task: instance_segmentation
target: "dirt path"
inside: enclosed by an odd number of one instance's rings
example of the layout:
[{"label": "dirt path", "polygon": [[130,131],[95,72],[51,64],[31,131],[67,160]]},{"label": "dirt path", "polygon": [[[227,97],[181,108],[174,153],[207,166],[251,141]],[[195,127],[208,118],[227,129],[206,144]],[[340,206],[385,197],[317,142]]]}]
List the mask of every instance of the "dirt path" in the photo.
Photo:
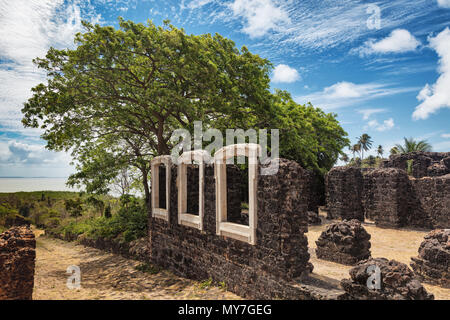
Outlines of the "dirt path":
[{"label": "dirt path", "polygon": [[[34,294],[32,299],[61,299],[65,300],[78,299],[177,299],[241,299],[237,296],[217,287],[201,288],[200,283],[176,276],[169,272],[164,270],[156,274],[143,273],[135,268],[142,263],[96,249],[82,246],[75,243],[39,236],[42,232],[35,230],[37,236],[37,253]],[[382,229],[368,224],[363,225],[372,236],[372,256],[377,257],[385,257],[409,264],[411,256],[417,255],[417,249],[427,232],[407,230]],[[315,255],[315,241],[330,221],[323,225],[311,227],[307,235],[310,248],[311,260],[314,266],[314,273],[330,281],[338,283],[342,278],[349,278],[348,272],[350,267],[318,259]],[[70,289],[65,285],[70,274],[66,274],[67,267],[73,265],[79,266],[81,271],[81,289]],[[436,299],[450,300],[450,290],[431,285],[425,284],[426,289],[434,294]]]},{"label": "dirt path", "polygon": [[[110,299],[115,300],[126,299],[240,299],[239,297],[218,287],[200,288],[200,283],[176,276],[166,270],[155,274],[144,273],[135,269],[141,262],[123,258],[123,257],[80,245],[46,237],[37,236],[35,283],[33,296],[34,300],[49,299],[77,300],[82,299]],[[66,284],[69,274],[65,274],[68,267],[72,265],[79,266],[81,271],[81,289],[69,289]]]}]

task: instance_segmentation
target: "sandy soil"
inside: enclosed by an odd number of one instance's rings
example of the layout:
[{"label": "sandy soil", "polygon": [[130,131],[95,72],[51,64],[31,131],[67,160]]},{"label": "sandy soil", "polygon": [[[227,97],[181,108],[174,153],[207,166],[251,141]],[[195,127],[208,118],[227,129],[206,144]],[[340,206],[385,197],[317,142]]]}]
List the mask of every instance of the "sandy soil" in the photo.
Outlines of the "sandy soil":
[{"label": "sandy soil", "polygon": [[[33,299],[38,300],[46,299],[83,300],[110,299],[114,300],[125,299],[139,300],[148,299],[218,299],[222,300],[235,299],[240,299],[239,297],[218,287],[200,288],[200,283],[176,276],[167,271],[161,271],[156,274],[143,273],[135,269],[141,262],[123,258],[123,257],[80,245],[46,237],[41,236],[37,238],[37,255]],[[66,274],[67,266],[76,265],[81,268],[81,289],[68,289],[66,283],[70,274]]]},{"label": "sandy soil", "polygon": [[[35,284],[33,299],[111,299],[115,300],[120,299],[240,299],[239,297],[218,287],[200,288],[200,283],[176,276],[169,272],[164,270],[156,274],[143,273],[135,269],[141,262],[124,258],[118,255],[108,253],[71,242],[67,242],[42,236],[42,231],[34,230],[37,236],[37,252]],[[372,257],[383,257],[409,264],[411,256],[417,256],[417,250],[427,231],[387,229],[378,228],[370,223],[365,223],[364,226],[371,235],[372,251]],[[349,278],[348,272],[351,267],[318,259],[315,254],[315,242],[330,221],[323,219],[324,224],[320,226],[311,226],[307,234],[314,271],[318,277],[337,284],[342,278]],[[69,289],[66,285],[67,278],[66,269],[73,264],[81,268],[81,289]],[[436,299],[450,300],[450,289],[424,284],[427,290],[435,295]]]},{"label": "sandy soil", "polygon": [[[383,257],[389,259],[394,259],[409,265],[411,261],[411,257],[418,255],[418,249],[428,231],[424,231],[408,229],[391,229],[377,228],[374,224],[370,223],[363,223],[364,227],[371,236],[371,251],[373,257]],[[351,267],[319,259],[315,255],[316,241],[325,229],[332,221],[327,220],[322,217],[323,224],[319,226],[310,226],[307,234],[311,257],[311,261],[314,266],[314,273],[324,278],[329,278],[330,281],[336,281],[345,278],[350,278],[348,272]],[[427,290],[435,295],[435,299],[450,300],[450,289],[446,289],[436,286],[425,284],[424,285]]]}]

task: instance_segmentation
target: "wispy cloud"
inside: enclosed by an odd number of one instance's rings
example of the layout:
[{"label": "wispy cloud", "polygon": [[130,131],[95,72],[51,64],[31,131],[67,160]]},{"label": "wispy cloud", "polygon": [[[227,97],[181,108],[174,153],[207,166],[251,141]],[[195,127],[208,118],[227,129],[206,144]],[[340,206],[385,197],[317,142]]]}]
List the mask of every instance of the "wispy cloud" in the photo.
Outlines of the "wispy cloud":
[{"label": "wispy cloud", "polygon": [[371,116],[375,114],[387,112],[387,109],[377,108],[378,109],[374,108],[375,109],[365,109],[355,110],[359,113],[363,115],[363,120],[368,120]]},{"label": "wispy cloud", "polygon": [[[92,12],[89,8],[76,1],[67,3],[62,0],[2,0],[0,4],[0,37],[1,41],[0,52],[0,127],[2,131],[9,130],[24,131],[20,122],[21,115],[20,110],[23,104],[31,94],[30,89],[37,84],[45,81],[45,74],[37,70],[31,60],[37,57],[43,57],[50,46],[59,47],[69,47],[73,45],[73,37],[75,33],[81,30],[81,14],[82,8]],[[83,16],[89,20],[96,21],[100,18],[91,14]],[[32,130],[28,132],[37,132]]]},{"label": "wispy cloud", "polygon": [[392,87],[388,84],[375,83],[357,84],[350,82],[342,81],[325,88],[321,91],[316,92],[311,94],[297,97],[294,99],[299,103],[303,103],[310,102],[314,105],[329,110],[337,109],[350,106],[378,98],[408,92],[412,92],[418,89],[415,87]]},{"label": "wispy cloud", "polygon": [[450,33],[450,29],[447,27],[435,37],[429,38],[429,44],[432,49],[434,49],[439,56],[439,70],[440,76],[433,85],[426,84],[424,88],[420,92],[417,97],[417,99],[423,102],[416,107],[412,116],[414,120],[427,119],[432,114],[443,108],[450,108]]},{"label": "wispy cloud", "polygon": [[445,134],[441,134],[441,137],[446,139],[450,139],[450,133],[443,133]]},{"label": "wispy cloud", "polygon": [[372,120],[367,123],[367,128],[373,129],[377,131],[382,132],[390,130],[393,128],[394,128],[395,124],[393,118],[388,118],[390,119],[384,120],[381,124],[376,120]]}]

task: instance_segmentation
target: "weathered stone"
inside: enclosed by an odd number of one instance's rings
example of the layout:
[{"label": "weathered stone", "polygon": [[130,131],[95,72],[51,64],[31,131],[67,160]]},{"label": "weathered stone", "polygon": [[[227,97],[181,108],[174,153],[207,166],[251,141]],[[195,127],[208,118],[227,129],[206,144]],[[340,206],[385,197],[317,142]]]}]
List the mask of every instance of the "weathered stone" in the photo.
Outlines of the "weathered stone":
[{"label": "weathered stone", "polygon": [[367,259],[371,256],[370,249],[371,245],[369,241],[371,236],[366,231],[358,220],[355,219],[351,220],[346,220],[329,225],[316,242],[316,254],[318,258],[343,264],[350,265],[354,265],[359,261]]},{"label": "weathered stone", "polygon": [[[177,223],[177,190],[176,186],[177,170],[173,166],[170,199],[169,221],[150,217],[149,223],[150,241],[150,249],[152,262],[185,277],[201,280],[211,278],[215,281],[225,281],[228,289],[244,297],[265,299],[277,297],[296,299],[311,299],[314,294],[287,284],[313,270],[309,258],[307,239],[305,235],[308,225],[308,196],[307,192],[309,177],[307,171],[294,161],[280,159],[278,173],[271,175],[258,175],[256,245],[222,236],[216,235],[216,195],[214,175],[214,166],[205,165],[205,179],[204,184],[205,206],[202,231]],[[240,206],[240,201],[231,202],[227,201],[227,206]],[[232,177],[228,178],[234,171],[227,170],[227,181],[235,181]],[[226,207],[232,212],[238,208]],[[198,201],[198,199],[188,199],[188,201]]]},{"label": "weathered stone", "polygon": [[[346,299],[359,300],[430,300],[435,299],[433,295],[428,293],[406,264],[401,263],[394,260],[388,260],[384,258],[372,258],[360,262],[349,271],[351,279],[343,279],[340,284],[347,293],[340,298]],[[373,273],[370,272],[370,267],[377,266],[380,271],[380,289],[369,289],[368,284],[368,279]]]},{"label": "weathered stone", "polygon": [[[412,161],[412,173],[413,177],[417,178],[421,178],[426,176],[430,176],[430,174],[438,174],[438,172],[433,170],[434,165],[450,157],[450,152],[413,152],[409,153],[396,155],[391,155],[388,161],[383,161],[383,167],[388,168],[396,168],[404,170],[407,170],[407,166],[408,161]],[[439,171],[439,175],[440,174],[444,175],[450,173],[450,166],[446,166],[448,170],[446,171]],[[431,172],[429,171],[430,165],[432,170]]]},{"label": "weathered stone", "polygon": [[380,227],[400,227],[406,225],[408,212],[408,197],[409,199],[408,187],[409,181],[408,176],[404,170],[393,168],[387,168],[383,169],[375,169],[364,173],[363,199],[363,204],[366,217],[375,221],[376,225]]},{"label": "weathered stone", "polygon": [[31,300],[33,292],[35,260],[36,255],[35,250],[36,244],[34,235],[30,228],[25,226],[14,227],[0,234],[0,300]]},{"label": "weathered stone", "polygon": [[334,218],[349,219],[356,219],[364,222],[364,211],[362,203],[363,177],[360,168],[350,167],[335,167],[328,172],[325,180],[327,205],[330,216]]},{"label": "weathered stone", "polygon": [[320,217],[318,213],[313,211],[308,211],[308,224],[311,225],[321,225],[322,222]]},{"label": "weathered stone", "polygon": [[446,288],[450,288],[450,229],[438,229],[432,231],[426,235],[418,250],[420,256],[416,257],[412,257],[411,267],[415,272],[423,281],[439,285]]},{"label": "weathered stone", "polygon": [[412,190],[410,195],[411,197],[410,216],[416,219],[408,224],[411,225],[437,229],[438,228],[450,228],[450,173],[444,176],[434,177],[426,177],[418,179],[411,179]]}]

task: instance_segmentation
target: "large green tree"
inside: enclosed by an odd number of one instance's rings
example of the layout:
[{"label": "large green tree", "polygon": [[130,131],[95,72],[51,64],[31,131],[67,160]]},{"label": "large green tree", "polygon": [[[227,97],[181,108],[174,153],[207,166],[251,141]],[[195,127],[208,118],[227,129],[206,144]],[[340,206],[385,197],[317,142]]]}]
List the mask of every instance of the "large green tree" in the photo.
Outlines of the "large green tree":
[{"label": "large green tree", "polygon": [[180,127],[191,129],[194,120],[227,122],[232,123],[249,122],[245,119],[258,119],[262,121],[270,109],[269,74],[270,62],[252,54],[244,47],[239,51],[232,41],[217,35],[189,35],[167,23],[163,26],[155,26],[150,20],[147,26],[119,19],[120,29],[83,22],[86,32],[77,34],[75,38],[76,49],[59,50],[51,48],[44,59],[36,58],[35,63],[47,72],[48,83],[33,87],[33,95],[23,108],[25,126],[36,127],[40,126],[45,130],[43,135],[49,149],[70,151],[77,162],[78,173],[72,177],[71,183],[80,182],[90,185],[88,189],[105,191],[109,179],[125,166],[134,166],[141,171],[147,202],[149,206],[149,190],[148,186],[149,160],[154,156],[169,153],[172,147],[170,139],[173,130]]},{"label": "large green tree", "polygon": [[119,28],[95,25],[84,22],[85,32],[76,34],[74,49],[59,50],[51,48],[45,57],[33,60],[39,67],[47,72],[47,83],[32,88],[33,94],[22,110],[24,114],[23,123],[29,127],[41,127],[49,149],[70,151],[78,171],[68,179],[70,184],[84,184],[89,192],[106,193],[111,183],[123,169],[136,168],[140,173],[147,206],[150,206],[149,174],[151,157],[169,153],[176,142],[171,140],[172,131],[181,127],[193,131],[194,121],[203,121],[204,128],[214,127],[223,130],[227,128],[280,128],[280,155],[300,162],[303,166],[323,172],[331,167],[348,141],[334,114],[327,114],[311,105],[296,104],[289,94],[283,91],[270,92],[270,71],[272,66],[269,61],[251,53],[244,47],[237,49],[232,41],[219,35],[189,35],[166,22],[163,26],[156,26],[150,21],[145,25],[119,19]]}]

